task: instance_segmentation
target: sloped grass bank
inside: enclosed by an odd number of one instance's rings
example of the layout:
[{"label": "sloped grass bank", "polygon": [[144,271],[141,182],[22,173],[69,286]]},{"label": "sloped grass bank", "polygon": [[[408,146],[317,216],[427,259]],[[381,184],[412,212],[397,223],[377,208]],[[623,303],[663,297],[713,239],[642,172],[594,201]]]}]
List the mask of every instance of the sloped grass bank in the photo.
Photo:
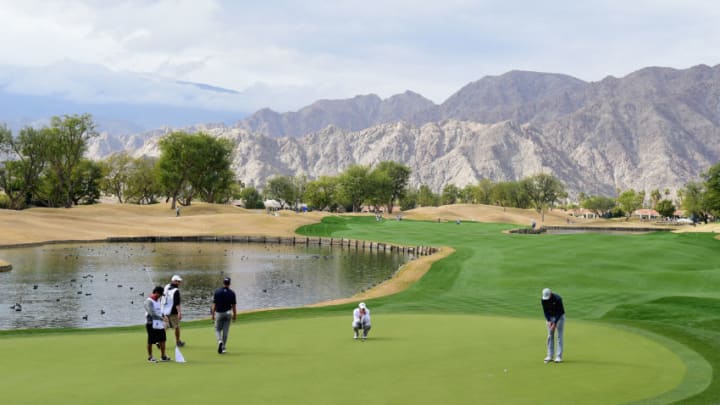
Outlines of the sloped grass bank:
[{"label": "sloped grass bank", "polygon": [[[600,320],[612,324],[642,329],[662,336],[678,345],[674,349],[695,372],[686,376],[686,398],[676,396],[656,398],[661,403],[671,400],[702,404],[720,402],[720,301],[720,244],[711,233],[678,234],[662,232],[639,235],[578,234],[572,235],[514,235],[501,233],[514,225],[497,224],[390,221],[377,223],[365,218],[327,217],[321,224],[303,227],[299,231],[306,234],[339,237],[368,238],[409,244],[448,245],[456,250],[455,254],[439,262],[416,284],[405,292],[370,302],[376,311],[389,312],[424,311],[529,317],[536,317],[541,324],[540,290],[549,286],[563,297],[569,319]],[[573,347],[584,343],[569,337],[567,359],[572,358]],[[607,351],[619,350],[608,346]]]}]

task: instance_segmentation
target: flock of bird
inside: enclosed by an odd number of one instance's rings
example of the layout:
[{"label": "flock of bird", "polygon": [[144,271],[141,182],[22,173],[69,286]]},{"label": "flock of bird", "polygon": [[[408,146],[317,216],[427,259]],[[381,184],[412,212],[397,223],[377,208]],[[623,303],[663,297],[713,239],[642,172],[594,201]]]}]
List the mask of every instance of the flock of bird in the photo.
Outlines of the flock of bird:
[{"label": "flock of bird", "polygon": [[[81,278],[80,282],[75,278],[69,280],[70,284],[78,288],[76,292],[77,295],[92,296],[94,293],[82,289],[86,283],[93,283],[95,278],[95,274],[84,274]],[[281,285],[301,288],[301,284],[296,282],[292,279],[283,279],[279,280],[271,281],[269,286],[265,286],[265,288],[261,288],[262,292],[265,294]],[[64,255],[64,260],[79,260],[81,255],[75,253]],[[17,302],[9,308],[20,313],[23,309],[23,305]],[[315,260],[325,259],[326,260],[333,258],[330,256],[312,255],[311,258]],[[91,316],[87,313],[81,316],[81,320],[88,321]],[[252,259],[251,257],[243,255],[238,258],[243,261]],[[104,308],[100,308],[99,311],[100,316],[104,316],[107,312]],[[110,282],[108,273],[104,273],[104,282]],[[146,292],[139,292],[136,296],[144,298]],[[156,249],[152,248],[144,252],[156,253]],[[33,290],[38,290],[40,284],[33,284]],[[135,254],[131,253],[126,253],[129,260]],[[121,255],[120,250],[113,250],[116,255]],[[150,271],[145,267],[138,270],[145,272]],[[124,288],[124,284],[116,284],[117,288]],[[134,290],[135,286],[126,286],[130,291]],[[135,304],[135,299],[130,299],[130,305]],[[225,249],[224,255],[228,257],[228,249]],[[202,249],[198,249],[197,253],[202,255]],[[60,302],[62,298],[56,298],[55,301]],[[141,246],[140,250],[145,250],[145,246]],[[90,248],[88,252],[93,252],[94,248]],[[268,246],[265,246],[265,250],[270,250]],[[178,265],[182,265],[182,261],[178,261]],[[148,275],[148,279],[152,282],[150,275]],[[299,254],[294,257],[300,259]],[[56,283],[55,288],[60,287]],[[218,272],[222,275],[224,271]],[[132,252],[132,247],[129,252]]]}]

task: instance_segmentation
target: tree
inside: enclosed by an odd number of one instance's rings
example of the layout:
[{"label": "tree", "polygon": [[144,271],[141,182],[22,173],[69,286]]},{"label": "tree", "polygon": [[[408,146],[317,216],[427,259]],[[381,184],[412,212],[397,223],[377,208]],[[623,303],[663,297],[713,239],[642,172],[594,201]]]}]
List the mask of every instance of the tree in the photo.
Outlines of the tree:
[{"label": "tree", "polygon": [[128,174],[127,187],[125,191],[125,201],[140,204],[153,204],[157,202],[157,197],[161,194],[162,190],[158,180],[157,159],[148,157],[143,157],[133,160]]},{"label": "tree", "polygon": [[486,205],[491,203],[491,193],[494,185],[492,181],[488,179],[484,178],[479,181],[478,185],[474,189],[475,194],[474,197],[475,201],[479,204],[486,204]]},{"label": "tree", "polygon": [[234,174],[230,168],[230,159],[233,149],[233,145],[229,140],[214,138],[207,134],[201,133],[189,134],[178,130],[166,136],[159,143],[161,155],[157,165],[159,183],[168,199],[172,199],[171,209],[175,209],[178,200],[182,200],[183,205],[190,205],[192,198],[198,195],[206,201],[211,202],[229,198],[231,185],[234,181]]},{"label": "tree", "polygon": [[98,135],[91,117],[88,113],[81,115],[66,115],[62,117],[52,117],[50,126],[47,130],[49,139],[47,149],[49,167],[54,176],[55,184],[51,184],[51,194],[49,201],[53,201],[53,205],[61,203],[66,209],[72,206],[74,198],[73,191],[77,189],[73,181],[79,181],[79,177],[73,177],[75,170],[80,163],[86,148],[87,141]]},{"label": "tree", "polygon": [[107,194],[116,196],[119,203],[124,203],[123,199],[127,188],[133,161],[127,152],[119,152],[108,157],[103,163],[106,174],[101,184],[101,190]]},{"label": "tree", "polygon": [[399,201],[400,206],[402,211],[406,211],[417,207],[419,194],[418,190],[414,188],[408,188],[403,194]]},{"label": "tree", "polygon": [[662,217],[673,217],[676,210],[676,208],[672,202],[672,201],[666,199],[662,199],[656,204],[654,208]]},{"label": "tree", "polygon": [[100,197],[101,191],[100,185],[104,176],[103,165],[97,162],[87,159],[82,159],[74,169],[71,183],[73,187],[71,193],[74,205],[85,204],[96,204]]},{"label": "tree", "polygon": [[245,209],[261,209],[265,208],[264,206],[262,197],[258,191],[253,187],[245,187],[240,194],[240,196],[244,203]]},{"label": "tree", "polygon": [[418,198],[417,202],[421,207],[426,206],[439,206],[440,198],[437,194],[433,193],[429,186],[425,185],[421,185],[418,191]]},{"label": "tree", "polygon": [[319,210],[323,210],[328,209],[332,211],[337,207],[336,196],[338,189],[338,180],[336,177],[322,176],[318,179],[307,183],[303,197],[306,202],[312,207]]},{"label": "tree", "polygon": [[23,209],[35,198],[40,182],[40,178],[47,166],[48,140],[48,130],[37,130],[29,127],[23,128],[17,138],[13,138],[11,132],[3,125],[0,129],[0,153],[7,154],[9,159],[0,164],[0,187],[8,197],[10,209]]},{"label": "tree", "polygon": [[352,212],[358,212],[362,204],[368,196],[370,191],[369,167],[361,165],[350,165],[339,177],[338,186],[339,184],[339,196],[342,202],[352,207]]},{"label": "tree", "polygon": [[443,205],[448,205],[456,203],[460,194],[460,191],[456,185],[452,184],[447,184],[443,189],[441,197],[441,201]]},{"label": "tree", "polygon": [[681,199],[681,205],[693,220],[697,221],[706,219],[709,212],[706,204],[704,184],[697,182],[691,182],[686,184],[684,189],[680,190],[678,194]]},{"label": "tree", "polygon": [[365,198],[365,202],[374,207],[377,212],[381,206],[385,205],[388,210],[393,208],[394,203],[389,200],[393,200],[394,190],[393,182],[387,172],[376,170],[372,170],[368,175],[367,179],[368,183],[367,188],[367,197]]},{"label": "tree", "polygon": [[296,191],[293,178],[286,176],[279,176],[279,175],[269,179],[263,193],[267,199],[273,199],[278,200],[281,205],[281,209],[284,209],[287,204],[293,204],[296,198]]},{"label": "tree", "polygon": [[652,189],[650,193],[651,205],[654,207],[658,204],[662,197],[662,195],[659,189]]},{"label": "tree", "polygon": [[544,222],[544,214],[546,209],[551,206],[559,199],[566,196],[565,188],[562,182],[557,178],[549,174],[540,173],[523,180],[523,186],[532,205],[541,216],[541,222]]},{"label": "tree", "polygon": [[[402,198],[406,192],[411,172],[410,168],[402,164],[391,161],[381,161],[372,172],[381,173],[390,181],[387,186],[387,190],[383,190],[382,197],[382,203],[387,207],[388,213],[392,212],[395,202]],[[382,184],[386,184],[384,180]]]},{"label": "tree", "polygon": [[637,192],[631,189],[621,193],[618,197],[618,203],[622,209],[626,213],[626,217],[629,218],[635,210],[641,207],[644,200],[645,194],[644,192]]},{"label": "tree", "polygon": [[705,192],[704,205],[711,214],[716,217],[720,216],[720,162],[711,167],[707,172],[702,174],[704,181]]},{"label": "tree", "polygon": [[612,210],[617,204],[615,199],[603,196],[587,196],[581,203],[582,207],[589,210],[593,212],[599,216],[604,216]]},{"label": "tree", "polygon": [[529,198],[524,186],[521,182],[513,181],[508,182],[500,182],[494,185],[490,193],[490,199],[495,204],[504,207],[527,208],[530,206]]},{"label": "tree", "polygon": [[199,149],[196,152],[201,160],[195,164],[196,167],[194,171],[190,173],[190,183],[201,199],[209,203],[224,203],[231,199],[232,195],[232,186],[235,182],[235,174],[231,169],[231,159],[234,148],[234,146],[230,140],[222,138],[214,138],[206,134],[196,133],[196,143]]}]

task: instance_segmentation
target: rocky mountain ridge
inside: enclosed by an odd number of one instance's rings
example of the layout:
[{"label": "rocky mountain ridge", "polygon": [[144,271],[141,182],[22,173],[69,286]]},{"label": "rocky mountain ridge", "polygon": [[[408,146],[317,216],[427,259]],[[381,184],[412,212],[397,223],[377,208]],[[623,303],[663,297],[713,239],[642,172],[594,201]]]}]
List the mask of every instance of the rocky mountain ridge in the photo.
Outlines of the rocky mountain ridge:
[{"label": "rocky mountain ridge", "polygon": [[[383,160],[394,160],[410,166],[413,171],[412,184],[427,184],[437,191],[450,182],[462,187],[486,177],[494,181],[515,180],[543,171],[554,174],[566,183],[571,192],[611,195],[618,189],[677,189],[720,160],[720,66],[711,67],[700,65],[689,69],[645,68],[622,78],[608,77],[598,82],[588,83],[565,75],[514,71],[499,76],[487,77],[466,85],[439,106],[415,93],[408,92],[383,100],[373,94],[345,100],[322,100],[293,113],[280,114],[269,110],[262,110],[232,127],[219,125],[190,128],[233,139],[237,145],[234,166],[239,179],[261,187],[270,176],[306,174],[311,179],[323,174],[336,175],[351,163],[373,164]],[[157,141],[169,128],[118,139],[96,139],[89,154],[98,159],[120,148],[139,154],[157,154]]]}]

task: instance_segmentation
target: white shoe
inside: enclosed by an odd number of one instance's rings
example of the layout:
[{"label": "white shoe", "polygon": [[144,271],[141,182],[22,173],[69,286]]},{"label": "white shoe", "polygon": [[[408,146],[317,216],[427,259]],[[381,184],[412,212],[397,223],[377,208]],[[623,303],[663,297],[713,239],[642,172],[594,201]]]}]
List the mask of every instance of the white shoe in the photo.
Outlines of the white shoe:
[{"label": "white shoe", "polygon": [[547,356],[544,360],[544,363],[548,363],[552,361],[552,357],[551,356]]},{"label": "white shoe", "polygon": [[556,357],[554,360],[555,363],[561,363],[563,361],[561,357]]},{"label": "white shoe", "polygon": [[356,333],[354,333],[353,339],[358,339],[358,334]]}]

